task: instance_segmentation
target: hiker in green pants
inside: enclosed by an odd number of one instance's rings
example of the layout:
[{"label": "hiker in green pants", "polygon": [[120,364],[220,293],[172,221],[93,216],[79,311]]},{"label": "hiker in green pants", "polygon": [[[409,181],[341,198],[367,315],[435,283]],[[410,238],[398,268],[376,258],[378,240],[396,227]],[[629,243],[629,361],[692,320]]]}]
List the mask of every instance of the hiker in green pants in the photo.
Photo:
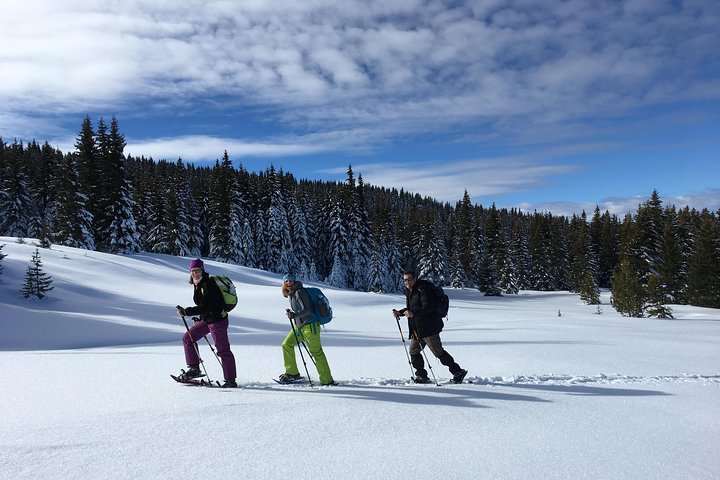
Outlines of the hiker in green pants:
[{"label": "hiker in green pants", "polygon": [[285,373],[279,376],[279,382],[288,383],[298,380],[300,376],[296,361],[295,350],[299,341],[304,341],[315,363],[322,385],[330,385],[335,384],[326,357],[322,348],[320,334],[321,328],[319,324],[310,321],[312,309],[311,299],[300,281],[297,281],[295,275],[288,274],[283,277],[282,293],[284,297],[289,298],[290,304],[290,309],[286,310],[288,317],[295,325],[286,337],[282,344]]}]

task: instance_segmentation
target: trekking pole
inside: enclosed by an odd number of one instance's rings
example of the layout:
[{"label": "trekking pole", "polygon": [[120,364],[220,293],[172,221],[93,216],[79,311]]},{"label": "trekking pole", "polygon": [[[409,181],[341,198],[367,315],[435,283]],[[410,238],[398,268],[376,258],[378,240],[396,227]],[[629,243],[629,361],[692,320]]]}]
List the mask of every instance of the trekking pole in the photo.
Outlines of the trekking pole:
[{"label": "trekking pole", "polygon": [[289,318],[290,324],[297,343],[301,358],[305,369],[310,386],[313,386],[312,382],[306,362],[300,346],[301,341],[300,341],[291,318]]},{"label": "trekking pole", "polygon": [[[192,341],[198,357],[199,363],[201,365],[207,379],[211,383],[209,376],[205,367],[204,362],[200,356],[199,347],[196,342],[191,333],[188,325],[184,315],[181,315],[182,320],[186,328],[186,330],[191,341]],[[178,306],[177,308],[183,308]]]},{"label": "trekking pole", "polygon": [[411,372],[411,378],[414,382],[415,376],[410,357],[404,336],[399,322],[399,316],[393,315],[395,317],[400,334],[408,362]]},{"label": "trekking pole", "polygon": [[422,340],[418,339],[417,333],[416,332],[412,332],[418,342],[420,342],[421,351],[425,359],[425,362],[427,365],[433,378],[434,382],[437,386],[440,386],[434,374],[434,372],[427,355],[424,349],[426,345]]},{"label": "trekking pole", "polygon": [[313,356],[309,350],[304,340],[303,340],[300,342],[305,349],[316,368],[317,366]]}]

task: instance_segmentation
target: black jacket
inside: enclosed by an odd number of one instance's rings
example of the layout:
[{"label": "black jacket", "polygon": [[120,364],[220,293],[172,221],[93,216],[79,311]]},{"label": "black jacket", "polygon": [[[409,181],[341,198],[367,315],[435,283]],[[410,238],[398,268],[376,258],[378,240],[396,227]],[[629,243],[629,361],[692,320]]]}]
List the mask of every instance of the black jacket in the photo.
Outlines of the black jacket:
[{"label": "black jacket", "polygon": [[198,316],[209,324],[223,319],[227,317],[225,310],[225,303],[221,292],[215,281],[211,279],[208,273],[204,272],[201,280],[199,284],[194,286],[194,293],[193,297],[194,303],[198,306],[185,308],[186,314],[190,316]]},{"label": "black jacket", "polygon": [[411,335],[421,338],[427,337],[438,334],[442,331],[444,325],[442,318],[436,311],[435,295],[433,285],[427,281],[423,280],[417,280],[411,290],[405,289],[405,293],[407,298],[406,304],[407,308],[413,312],[413,317],[408,319],[408,325]]}]

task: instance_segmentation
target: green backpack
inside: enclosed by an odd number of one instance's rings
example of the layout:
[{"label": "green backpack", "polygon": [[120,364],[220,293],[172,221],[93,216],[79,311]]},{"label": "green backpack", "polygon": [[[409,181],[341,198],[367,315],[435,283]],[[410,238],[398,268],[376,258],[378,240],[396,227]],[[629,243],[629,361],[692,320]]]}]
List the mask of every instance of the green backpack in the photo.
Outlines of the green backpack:
[{"label": "green backpack", "polygon": [[236,289],[231,279],[224,275],[215,275],[210,277],[211,279],[215,281],[221,292],[225,303],[225,311],[229,312],[234,309],[237,304],[238,300]]}]

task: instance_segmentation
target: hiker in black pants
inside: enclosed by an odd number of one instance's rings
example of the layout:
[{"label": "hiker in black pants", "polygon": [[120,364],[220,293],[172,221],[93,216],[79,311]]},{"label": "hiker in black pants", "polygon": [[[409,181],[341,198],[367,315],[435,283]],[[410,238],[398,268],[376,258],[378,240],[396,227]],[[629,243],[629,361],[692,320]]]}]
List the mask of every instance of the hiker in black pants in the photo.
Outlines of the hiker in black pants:
[{"label": "hiker in black pants", "polygon": [[462,369],[442,346],[440,335],[444,325],[442,318],[436,311],[436,299],[433,285],[429,282],[424,280],[418,280],[414,272],[408,271],[403,273],[404,290],[406,297],[406,308],[399,310],[393,310],[394,317],[407,316],[410,334],[409,351],[411,362],[416,372],[415,383],[430,383],[421,352],[427,344],[433,354],[444,365],[448,367],[455,383],[461,383],[467,374],[467,370]]}]

